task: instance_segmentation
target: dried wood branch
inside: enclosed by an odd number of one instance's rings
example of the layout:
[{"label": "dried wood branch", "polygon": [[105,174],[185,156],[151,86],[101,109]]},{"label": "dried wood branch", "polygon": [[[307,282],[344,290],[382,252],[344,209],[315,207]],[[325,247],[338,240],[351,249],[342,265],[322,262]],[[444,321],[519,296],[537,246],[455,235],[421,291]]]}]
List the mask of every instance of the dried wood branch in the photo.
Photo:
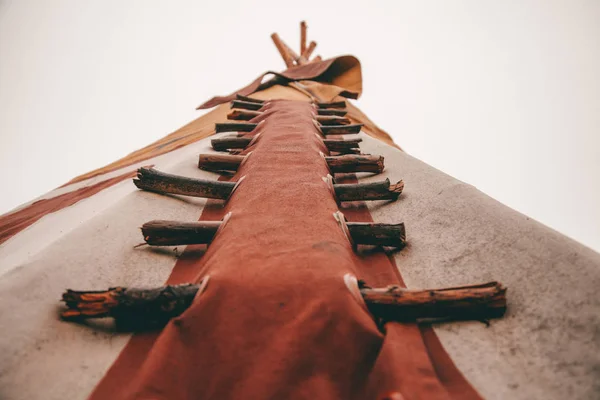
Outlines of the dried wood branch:
[{"label": "dried wood branch", "polygon": [[348,134],[356,134],[360,133],[363,124],[354,124],[350,125],[340,125],[320,126],[320,129],[323,135],[330,135],[337,134],[335,135]]},{"label": "dried wood branch", "polygon": [[200,154],[199,159],[198,167],[204,170],[216,172],[225,171],[237,171],[242,162],[245,158],[245,156],[237,155],[206,154]]},{"label": "dried wood branch", "polygon": [[215,123],[215,133],[230,132],[251,132],[256,128],[258,124],[254,123]]},{"label": "dried wood branch", "polygon": [[316,118],[317,122],[318,122],[322,125],[348,125],[350,124],[350,120],[346,118],[337,116],[329,116],[317,115]]},{"label": "dried wood branch", "polygon": [[260,104],[264,104],[265,102],[265,100],[258,99],[246,96],[240,94],[236,94],[236,99],[241,101],[255,103]]},{"label": "dried wood branch", "polygon": [[230,120],[239,120],[248,121],[262,114],[262,112],[256,111],[244,110],[234,109],[226,116]]},{"label": "dried wood branch", "polygon": [[384,169],[384,157],[380,156],[366,155],[343,155],[341,156],[327,156],[325,159],[332,173],[343,173],[366,172],[381,173]]},{"label": "dried wood branch", "polygon": [[163,326],[171,319],[180,315],[191,305],[200,288],[201,284],[181,284],[148,289],[117,287],[102,291],[76,291],[68,289],[62,296],[62,300],[66,303],[67,309],[61,313],[62,319],[70,321],[80,321],[90,318],[96,318],[113,317],[117,323],[125,323],[132,329],[140,330]]},{"label": "dried wood branch", "polygon": [[144,224],[141,229],[145,240],[147,244],[157,246],[185,245],[190,244],[207,244],[212,241],[222,223],[221,221],[204,221],[185,223],[187,222],[159,220],[154,220]]},{"label": "dried wood branch", "polygon": [[263,104],[258,103],[239,100],[232,100],[231,103],[231,108],[233,109],[237,108],[238,109],[252,110],[254,111],[259,110],[262,108]]},{"label": "dried wood branch", "polygon": [[227,137],[223,138],[211,139],[211,144],[214,150],[219,151],[226,151],[230,149],[243,149],[247,147],[251,142],[253,138],[245,137]]},{"label": "dried wood branch", "polygon": [[197,197],[219,199],[228,199],[237,183],[233,182],[216,181],[196,179],[175,175],[163,173],[154,169],[140,168],[138,171],[137,179],[132,180],[139,189],[160,193],[174,194]]},{"label": "dried wood branch", "polygon": [[354,244],[394,247],[399,248],[403,248],[406,244],[406,236],[404,223],[394,224],[346,222],[346,224]]},{"label": "dried wood branch", "polygon": [[343,99],[342,101],[333,102],[325,103],[316,103],[319,108],[324,109],[333,109],[331,108],[340,109],[345,109],[346,107],[346,103]]},{"label": "dried wood branch", "polygon": [[346,140],[340,139],[323,139],[323,141],[326,146],[330,151],[339,152],[345,152],[350,150],[359,148],[359,143],[363,140],[359,138],[357,139],[350,139]]},{"label": "dried wood branch", "polygon": [[317,109],[317,113],[318,115],[327,116],[338,116],[342,117],[346,116],[347,112],[346,110],[330,109]]},{"label": "dried wood branch", "polygon": [[335,184],[334,188],[338,201],[362,201],[385,200],[397,200],[405,186],[402,180],[391,186],[388,178],[385,181],[369,183],[345,184]]},{"label": "dried wood branch", "polygon": [[498,282],[489,282],[484,284],[436,289],[414,290],[393,286],[386,288],[371,288],[362,283],[360,291],[367,306],[373,315],[387,321],[413,321],[419,319],[481,320],[503,316],[506,310],[506,289]]}]

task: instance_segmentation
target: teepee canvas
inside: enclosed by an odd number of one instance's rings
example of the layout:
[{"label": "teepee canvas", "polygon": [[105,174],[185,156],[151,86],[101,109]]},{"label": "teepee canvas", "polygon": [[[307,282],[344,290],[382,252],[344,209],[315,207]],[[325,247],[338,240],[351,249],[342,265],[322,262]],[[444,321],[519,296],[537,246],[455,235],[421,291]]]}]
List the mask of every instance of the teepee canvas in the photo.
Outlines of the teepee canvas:
[{"label": "teepee canvas", "polygon": [[109,165],[76,178],[61,187],[0,217],[0,314],[2,321],[0,376],[1,399],[471,399],[595,398],[599,397],[600,255],[408,155],[354,105],[362,91],[361,65],[357,57],[312,58],[316,43],[306,41],[306,24],[301,23],[301,51],[295,52],[275,34],[271,36],[288,69],[282,72],[268,72],[229,96],[215,97],[198,107],[210,111],[160,140]]}]

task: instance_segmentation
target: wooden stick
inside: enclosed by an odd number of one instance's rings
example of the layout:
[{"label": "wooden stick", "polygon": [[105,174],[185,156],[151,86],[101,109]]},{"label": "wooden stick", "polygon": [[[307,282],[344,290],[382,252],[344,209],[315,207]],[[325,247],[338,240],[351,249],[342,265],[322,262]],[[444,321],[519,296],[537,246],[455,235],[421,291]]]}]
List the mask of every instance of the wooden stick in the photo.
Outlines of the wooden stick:
[{"label": "wooden stick", "polygon": [[381,173],[384,169],[384,157],[380,156],[366,155],[343,155],[341,156],[327,156],[325,159],[332,173],[343,173],[366,172]]},{"label": "wooden stick", "polygon": [[231,103],[231,108],[233,109],[235,108],[248,110],[252,110],[256,111],[261,109],[263,105],[259,103],[245,101],[239,100],[232,100]]},{"label": "wooden stick", "polygon": [[190,244],[207,244],[212,241],[222,223],[221,221],[203,221],[187,223],[186,222],[159,220],[154,220],[144,224],[141,229],[145,240],[147,244],[157,246],[185,245]]},{"label": "wooden stick", "polygon": [[363,140],[359,138],[357,139],[351,139],[347,140],[337,139],[322,139],[327,148],[331,151],[339,152],[343,152],[348,151],[352,149],[358,149],[359,145],[358,144]]},{"label": "wooden stick", "polygon": [[350,120],[346,118],[337,116],[328,116],[318,115],[314,118],[322,125],[346,125],[350,124]]},{"label": "wooden stick", "polygon": [[262,114],[262,112],[245,110],[234,109],[226,116],[230,120],[239,120],[248,121]]},{"label": "wooden stick", "polygon": [[230,132],[251,132],[256,128],[258,124],[254,123],[215,123],[215,133]]},{"label": "wooden stick", "polygon": [[327,116],[336,116],[343,117],[347,114],[347,110],[327,109],[318,109],[317,112],[318,115]]},{"label": "wooden stick", "polygon": [[346,222],[351,237],[354,244],[382,246],[386,246],[399,248],[403,248],[406,244],[406,236],[404,223],[394,224],[370,223]]},{"label": "wooden stick", "polygon": [[307,63],[308,61],[306,58],[301,55],[297,53],[282,40],[283,45],[285,46],[286,50],[290,55],[294,61],[297,65],[302,65]]},{"label": "wooden stick", "polygon": [[317,106],[320,108],[325,109],[332,108],[341,109],[345,109],[346,107],[346,103],[343,99],[342,101],[326,103],[317,103]]},{"label": "wooden stick", "polygon": [[323,135],[342,134],[356,134],[360,133],[363,124],[353,124],[351,125],[337,125],[321,126],[320,129]]},{"label": "wooden stick", "polygon": [[[384,159],[382,156],[362,155],[344,155],[342,156],[327,156],[325,159],[332,173],[342,173],[365,172],[381,173],[384,168]],[[198,166],[200,169],[217,172],[222,171],[237,171],[245,156],[235,155],[209,154],[200,154]]]},{"label": "wooden stick", "polygon": [[[150,245],[163,246],[168,246],[194,244],[206,244],[211,242],[222,223],[221,221],[208,221],[190,222],[168,221],[157,220],[151,221],[143,225],[142,230],[146,243]],[[374,245],[396,247],[402,248],[406,244],[404,224],[388,224],[366,223],[346,222],[351,236],[355,244]]]},{"label": "wooden stick", "polygon": [[301,21],[300,26],[300,53],[302,54],[306,51],[307,37],[307,25],[305,21]]},{"label": "wooden stick", "polygon": [[214,150],[219,151],[226,151],[230,149],[243,149],[247,147],[251,142],[253,138],[247,137],[227,137],[223,138],[211,139],[211,144]]},{"label": "wooden stick", "polygon": [[436,319],[440,318],[456,320],[481,320],[500,317],[506,312],[506,289],[498,282],[489,282],[484,284],[437,289],[412,290],[394,286],[386,288],[370,288],[362,283],[360,291],[368,308],[373,315],[388,321],[413,321],[419,319]]},{"label": "wooden stick", "polygon": [[134,184],[140,189],[158,193],[162,193],[182,195],[205,198],[221,199],[225,200],[229,198],[236,184],[235,182],[216,181],[196,179],[175,175],[163,173],[154,169],[139,168],[137,179],[133,180]]},{"label": "wooden stick", "polygon": [[333,187],[338,201],[363,201],[386,200],[397,200],[405,186],[402,180],[391,186],[388,178],[385,181],[369,183],[345,184],[334,184]]},{"label": "wooden stick", "polygon": [[[391,286],[384,288],[371,288],[362,281],[358,281],[359,286],[358,290],[367,307],[373,316],[384,321],[412,322],[422,319],[463,320],[484,320],[503,316],[507,310],[506,289],[500,282],[491,282],[475,285],[434,289],[417,290]],[[117,287],[104,291],[74,291],[69,289],[61,296],[68,309],[61,314],[62,319],[70,321],[80,321],[91,318],[113,317],[116,321],[127,321],[132,328],[141,330],[164,325],[171,319],[181,315],[193,302],[207,279],[199,284],[190,284],[172,285],[146,289]]]},{"label": "wooden stick", "polygon": [[260,104],[264,104],[265,102],[265,100],[258,99],[246,96],[240,94],[236,94],[236,99],[241,101],[255,103]]},{"label": "wooden stick", "polygon": [[199,159],[198,167],[204,170],[217,172],[222,171],[237,171],[242,162],[246,156],[234,155],[208,154],[200,154]]},{"label": "wooden stick", "polygon": [[282,41],[277,33],[272,33],[271,37],[276,47],[288,68],[294,66],[293,58],[292,57],[288,52],[286,47]]},{"label": "wooden stick", "polygon": [[202,284],[180,284],[148,289],[117,287],[104,291],[76,291],[68,289],[62,296],[62,300],[66,303],[67,309],[61,313],[62,319],[70,321],[80,321],[91,318],[113,317],[118,325],[125,322],[130,328],[138,330],[164,326],[169,320],[182,314],[192,303]]},{"label": "wooden stick", "polygon": [[310,57],[315,49],[317,45],[318,44],[314,41],[311,41],[306,49],[301,55],[307,59],[307,60],[311,58]]}]

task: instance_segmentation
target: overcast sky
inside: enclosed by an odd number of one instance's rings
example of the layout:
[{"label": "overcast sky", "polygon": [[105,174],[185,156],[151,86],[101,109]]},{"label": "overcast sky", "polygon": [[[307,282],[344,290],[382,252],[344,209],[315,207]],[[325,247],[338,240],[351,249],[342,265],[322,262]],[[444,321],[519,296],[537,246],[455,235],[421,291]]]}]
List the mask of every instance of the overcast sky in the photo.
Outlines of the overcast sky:
[{"label": "overcast sky", "polygon": [[201,114],[193,108],[213,95],[230,93],[269,69],[283,69],[284,65],[268,36],[276,30],[293,48],[298,48],[299,20],[308,20],[309,38],[318,41],[317,53],[326,58],[343,54],[355,54],[363,64],[364,94],[357,104],[407,152],[481,190],[500,201],[593,248],[600,252],[600,1],[357,1],[300,1],[287,6],[281,1],[60,1],[0,0],[0,175],[3,189],[0,198],[0,214],[50,190],[75,176],[104,165],[167,134]]}]

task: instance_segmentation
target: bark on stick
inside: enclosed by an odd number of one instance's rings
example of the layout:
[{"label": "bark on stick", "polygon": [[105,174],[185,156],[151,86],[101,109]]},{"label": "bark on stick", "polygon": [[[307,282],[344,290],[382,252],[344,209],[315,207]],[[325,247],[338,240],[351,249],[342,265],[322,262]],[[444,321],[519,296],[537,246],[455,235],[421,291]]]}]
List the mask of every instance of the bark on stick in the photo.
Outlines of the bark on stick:
[{"label": "bark on stick", "polygon": [[215,129],[216,133],[229,132],[251,132],[256,128],[258,124],[254,123],[245,123],[238,122],[234,123],[215,123]]},{"label": "bark on stick", "polygon": [[133,180],[134,184],[141,189],[159,193],[165,193],[205,198],[222,199],[224,200],[229,198],[236,184],[235,182],[230,182],[206,180],[197,179],[163,173],[154,169],[139,168],[137,178]]},{"label": "bark on stick", "polygon": [[330,109],[318,109],[317,112],[318,115],[327,116],[338,116],[342,117],[346,116],[347,112],[346,110]]},{"label": "bark on stick", "polygon": [[233,100],[231,103],[231,108],[233,109],[237,108],[238,109],[252,110],[256,111],[261,109],[263,105],[259,103],[245,101],[237,100]]},{"label": "bark on stick", "polygon": [[386,288],[371,288],[365,285],[360,290],[364,300],[372,314],[384,320],[393,321],[413,321],[419,319],[486,320],[485,319],[501,317],[506,312],[506,288],[497,282],[489,282],[484,284],[436,289],[414,290],[393,286]]},{"label": "bark on stick", "polygon": [[404,184],[402,180],[391,186],[389,179],[383,181],[370,183],[344,184],[335,184],[333,185],[338,201],[361,201],[384,200],[396,200],[400,195],[404,187]]},{"label": "bark on stick", "polygon": [[227,116],[228,120],[248,121],[262,114],[262,112],[256,111],[245,110],[233,109]]}]

